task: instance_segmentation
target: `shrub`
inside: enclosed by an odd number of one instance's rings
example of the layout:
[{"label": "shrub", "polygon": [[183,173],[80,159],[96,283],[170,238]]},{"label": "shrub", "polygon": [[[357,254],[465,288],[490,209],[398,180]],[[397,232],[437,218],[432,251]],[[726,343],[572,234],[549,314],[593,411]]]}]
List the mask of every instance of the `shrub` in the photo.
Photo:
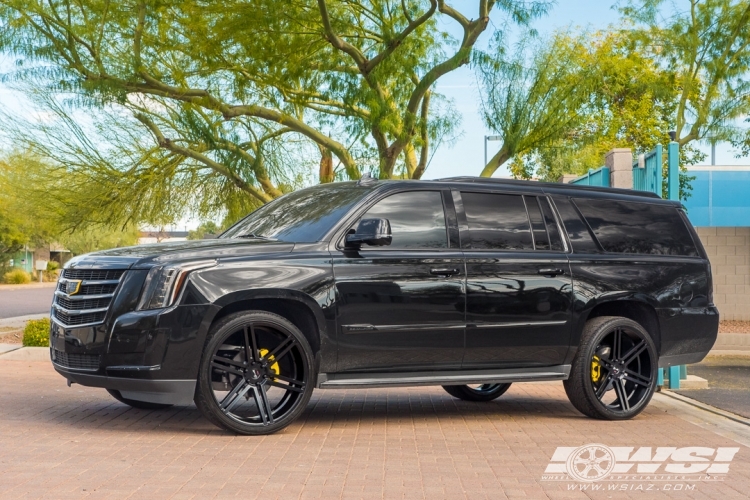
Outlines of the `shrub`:
[{"label": "shrub", "polygon": [[31,320],[26,323],[22,342],[24,346],[49,347],[50,321],[47,317],[39,320]]},{"label": "shrub", "polygon": [[28,272],[20,269],[16,269],[11,271],[4,274],[3,279],[4,283],[11,284],[26,284],[31,282],[31,277]]},{"label": "shrub", "polygon": [[44,274],[45,281],[51,282],[53,281],[57,281],[58,277],[59,269],[59,263],[55,261],[48,261],[47,268]]}]

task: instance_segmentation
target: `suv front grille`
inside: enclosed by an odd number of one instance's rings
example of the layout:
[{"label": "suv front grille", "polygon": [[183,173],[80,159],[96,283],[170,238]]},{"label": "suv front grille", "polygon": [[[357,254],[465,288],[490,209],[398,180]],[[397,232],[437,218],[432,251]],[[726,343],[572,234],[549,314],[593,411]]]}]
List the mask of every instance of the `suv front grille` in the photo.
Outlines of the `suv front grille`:
[{"label": "suv front grille", "polygon": [[100,361],[100,356],[95,355],[67,353],[53,348],[52,353],[52,360],[57,364],[67,368],[83,370],[95,371],[99,369]]},{"label": "suv front grille", "polygon": [[125,274],[125,269],[65,269],[62,274],[57,286],[53,303],[53,318],[64,327],[71,327],[92,326],[103,322],[121,278]]},{"label": "suv front grille", "polygon": [[119,280],[125,270],[108,270],[86,269],[65,269],[62,274],[62,277],[69,279],[80,280]]}]

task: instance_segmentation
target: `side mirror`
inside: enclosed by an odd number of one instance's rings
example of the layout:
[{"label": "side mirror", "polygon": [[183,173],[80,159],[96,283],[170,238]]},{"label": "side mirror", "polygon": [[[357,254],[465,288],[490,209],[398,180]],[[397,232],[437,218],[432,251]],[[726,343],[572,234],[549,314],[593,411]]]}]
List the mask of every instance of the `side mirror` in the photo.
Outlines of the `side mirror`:
[{"label": "side mirror", "polygon": [[375,246],[381,246],[390,245],[392,241],[391,227],[388,219],[364,219],[360,221],[355,233],[346,235],[346,242],[347,246],[358,247],[364,244]]}]

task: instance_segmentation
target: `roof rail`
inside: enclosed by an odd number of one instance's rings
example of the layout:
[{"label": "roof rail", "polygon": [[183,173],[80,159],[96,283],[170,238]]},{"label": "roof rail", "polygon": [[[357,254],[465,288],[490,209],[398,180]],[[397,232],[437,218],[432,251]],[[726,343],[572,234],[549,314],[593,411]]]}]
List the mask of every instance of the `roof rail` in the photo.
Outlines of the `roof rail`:
[{"label": "roof rail", "polygon": [[437,179],[434,181],[441,182],[458,182],[506,185],[512,184],[521,185],[535,186],[576,191],[585,191],[606,192],[661,199],[657,194],[647,191],[618,188],[568,184],[501,178],[490,178],[466,176],[453,177]]}]

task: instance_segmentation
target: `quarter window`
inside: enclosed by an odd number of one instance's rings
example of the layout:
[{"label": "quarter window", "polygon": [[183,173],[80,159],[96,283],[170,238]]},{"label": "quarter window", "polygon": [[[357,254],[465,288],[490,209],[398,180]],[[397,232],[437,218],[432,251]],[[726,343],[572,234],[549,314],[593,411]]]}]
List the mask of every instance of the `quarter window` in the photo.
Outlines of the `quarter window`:
[{"label": "quarter window", "polygon": [[575,203],[591,228],[605,252],[620,253],[697,256],[697,251],[690,234],[676,208],[671,206],[610,200],[576,198]]},{"label": "quarter window", "polygon": [[501,194],[462,192],[461,196],[468,224],[469,234],[469,242],[462,242],[463,248],[501,250],[533,250],[532,235],[526,208],[522,196]]},{"label": "quarter window", "polygon": [[391,245],[383,248],[404,249],[425,249],[448,248],[445,216],[441,193],[437,191],[414,191],[394,194],[380,201],[368,210],[362,219],[375,218],[389,219],[393,237]]}]

